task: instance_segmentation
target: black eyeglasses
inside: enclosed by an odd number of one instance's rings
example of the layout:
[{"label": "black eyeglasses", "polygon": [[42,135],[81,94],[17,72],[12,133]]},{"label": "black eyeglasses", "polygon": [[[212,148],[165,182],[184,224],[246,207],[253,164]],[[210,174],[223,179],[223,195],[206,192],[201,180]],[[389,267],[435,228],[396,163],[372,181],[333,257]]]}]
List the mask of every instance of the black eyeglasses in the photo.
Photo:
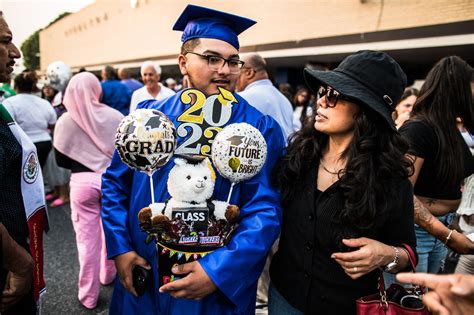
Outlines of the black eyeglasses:
[{"label": "black eyeglasses", "polygon": [[317,95],[319,100],[320,99],[325,96],[326,106],[330,108],[334,108],[336,105],[339,99],[345,99],[339,92],[335,90],[331,87],[327,87],[321,86],[318,91]]},{"label": "black eyeglasses", "polygon": [[217,71],[223,67],[224,67],[227,62],[230,72],[234,74],[239,73],[244,64],[244,61],[235,58],[231,58],[227,59],[219,56],[213,55],[205,55],[193,52],[187,51],[185,53],[193,54],[198,56],[206,60],[207,60],[209,68],[214,71]]}]

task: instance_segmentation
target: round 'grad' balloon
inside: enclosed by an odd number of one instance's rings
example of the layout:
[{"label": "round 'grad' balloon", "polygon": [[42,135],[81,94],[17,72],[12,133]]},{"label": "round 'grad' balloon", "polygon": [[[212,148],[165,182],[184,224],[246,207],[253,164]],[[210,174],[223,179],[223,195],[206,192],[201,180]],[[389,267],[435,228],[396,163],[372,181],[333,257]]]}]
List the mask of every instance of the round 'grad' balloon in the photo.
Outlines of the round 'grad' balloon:
[{"label": "round 'grad' balloon", "polygon": [[265,139],[258,129],[246,123],[238,123],[228,125],[216,135],[212,145],[212,159],[214,164],[221,175],[229,180],[233,183],[241,182],[250,178],[257,174],[261,169],[265,162],[267,154],[267,145]]},{"label": "round 'grad' balloon", "polygon": [[173,123],[162,112],[152,109],[139,109],[126,116],[120,123],[116,134],[115,145],[123,162],[133,169],[150,174],[158,168],[166,164],[174,153],[176,146],[176,131]]}]

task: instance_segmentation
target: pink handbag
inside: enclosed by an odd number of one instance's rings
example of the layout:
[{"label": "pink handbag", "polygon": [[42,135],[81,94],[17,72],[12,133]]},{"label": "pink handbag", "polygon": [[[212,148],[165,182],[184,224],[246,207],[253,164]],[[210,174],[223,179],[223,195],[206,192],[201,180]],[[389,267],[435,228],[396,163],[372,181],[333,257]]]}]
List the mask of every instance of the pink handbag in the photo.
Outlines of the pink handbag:
[{"label": "pink handbag", "polygon": [[[408,289],[397,284],[393,284],[387,289],[385,289],[383,274],[380,275],[378,287],[379,292],[371,295],[362,297],[356,300],[356,307],[357,315],[428,315],[430,314],[422,302],[421,298],[424,291],[424,288],[417,286]],[[415,271],[416,263],[416,257],[410,246],[404,244],[403,247],[408,251],[410,263]]]}]

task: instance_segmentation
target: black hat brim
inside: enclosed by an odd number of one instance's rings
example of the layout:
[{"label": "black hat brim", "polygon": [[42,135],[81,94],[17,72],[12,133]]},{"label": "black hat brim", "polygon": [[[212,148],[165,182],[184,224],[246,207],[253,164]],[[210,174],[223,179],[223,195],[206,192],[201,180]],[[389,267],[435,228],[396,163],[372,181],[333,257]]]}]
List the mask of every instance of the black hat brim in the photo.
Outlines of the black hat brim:
[{"label": "black hat brim", "polygon": [[381,100],[379,100],[380,97],[376,95],[368,88],[361,83],[342,72],[334,71],[326,71],[306,69],[304,71],[304,78],[308,87],[313,93],[317,94],[319,86],[330,86],[342,94],[370,108],[384,118],[385,120],[393,130],[397,130],[393,119],[391,113],[393,110]]}]

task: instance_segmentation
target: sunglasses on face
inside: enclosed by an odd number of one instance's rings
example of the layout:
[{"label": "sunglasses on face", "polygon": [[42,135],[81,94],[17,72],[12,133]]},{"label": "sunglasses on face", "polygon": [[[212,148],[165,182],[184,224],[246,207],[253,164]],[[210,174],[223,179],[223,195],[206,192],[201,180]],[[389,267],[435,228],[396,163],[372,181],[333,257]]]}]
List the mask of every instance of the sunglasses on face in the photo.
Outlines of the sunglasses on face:
[{"label": "sunglasses on face", "polygon": [[319,100],[320,98],[325,97],[326,106],[330,108],[334,108],[336,105],[339,99],[344,99],[344,97],[337,91],[330,87],[321,86],[318,91],[317,96]]}]

